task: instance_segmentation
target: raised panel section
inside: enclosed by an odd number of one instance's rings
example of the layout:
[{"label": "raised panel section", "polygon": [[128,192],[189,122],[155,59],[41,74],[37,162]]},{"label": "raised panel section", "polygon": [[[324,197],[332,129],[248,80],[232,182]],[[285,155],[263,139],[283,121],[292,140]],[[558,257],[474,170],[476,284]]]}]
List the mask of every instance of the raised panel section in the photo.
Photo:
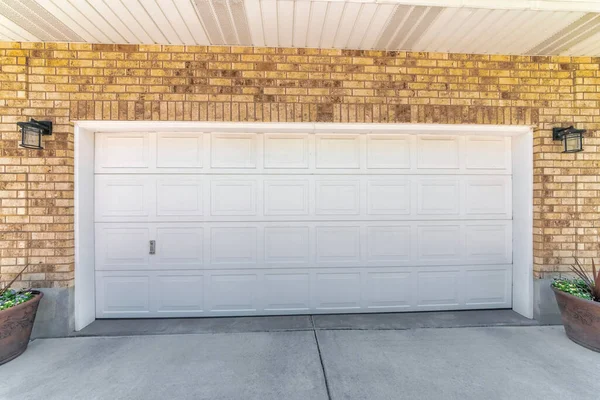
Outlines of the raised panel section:
[{"label": "raised panel section", "polygon": [[418,256],[419,261],[431,262],[431,261],[439,263],[442,265],[446,262],[451,261],[456,261],[460,260],[461,254],[461,248],[462,238],[460,226],[456,225],[429,225],[418,227],[418,247],[419,251]]},{"label": "raised panel section", "polygon": [[96,278],[96,302],[97,316],[102,317],[118,316],[124,314],[146,314],[150,312],[149,301],[149,277],[139,274],[125,274],[107,275],[104,273],[97,273]]},{"label": "raised panel section", "polygon": [[494,304],[510,306],[510,284],[511,275],[509,270],[505,268],[491,269],[487,269],[467,270],[465,276],[465,283],[464,287],[467,306],[486,305],[494,305]]},{"label": "raised panel section", "polygon": [[265,134],[264,139],[264,168],[270,169],[271,168],[308,168],[309,163],[308,152],[308,134]]},{"label": "raised panel section", "polygon": [[466,213],[470,215],[481,214],[505,214],[510,215],[511,209],[511,190],[510,185],[512,180],[509,177],[503,178],[469,179],[466,183]]},{"label": "raised panel section", "polygon": [[360,212],[360,182],[357,180],[342,180],[338,181],[316,181],[316,215],[358,215]]},{"label": "raised panel section", "polygon": [[203,165],[203,137],[202,133],[157,133],[157,168],[201,168]]},{"label": "raised panel section", "polygon": [[310,281],[309,273],[266,273],[264,284],[264,306],[266,311],[278,311],[282,312],[289,311],[301,311],[310,309],[309,297]]},{"label": "raised panel section", "polygon": [[317,309],[326,309],[331,310],[338,309],[357,309],[361,307],[361,282],[359,273],[330,273],[324,272],[322,273],[317,273],[315,285],[315,301]]},{"label": "raised panel section", "polygon": [[459,271],[421,271],[417,273],[417,285],[418,289],[417,300],[417,305],[424,308],[431,307],[454,307],[459,305],[459,289],[462,285],[459,285]]},{"label": "raised panel section", "polygon": [[266,180],[264,183],[264,215],[284,215],[293,216],[308,215],[309,211],[309,180],[293,180]]},{"label": "raised panel section", "polygon": [[113,228],[102,226],[97,226],[96,233],[96,270],[116,270],[139,269],[147,268],[149,263],[149,249],[150,231],[148,227],[117,227]]},{"label": "raised panel section", "polygon": [[256,215],[256,196],[257,192],[256,187],[256,182],[248,180],[219,180],[211,182],[211,215],[216,216],[238,216],[242,215],[249,216]]},{"label": "raised panel section", "polygon": [[163,227],[159,226],[156,230],[156,254],[152,256],[155,260],[156,266],[163,269],[192,268],[200,268],[203,263],[203,228],[197,227]]},{"label": "raised panel section", "polygon": [[408,272],[371,272],[367,274],[365,285],[367,289],[366,292],[367,308],[371,309],[410,308],[414,294],[414,281],[412,273]]},{"label": "raised panel section", "polygon": [[265,227],[264,232],[265,238],[264,245],[265,263],[280,266],[290,265],[295,266],[309,264],[309,227]]},{"label": "raised panel section", "polygon": [[411,162],[410,136],[406,135],[369,135],[367,139],[367,168],[372,169],[406,169],[410,168]]},{"label": "raised panel section", "polygon": [[512,251],[511,248],[511,236],[508,224],[502,223],[497,224],[483,225],[467,225],[466,230],[466,247],[467,259],[472,262],[491,263],[510,263]]},{"label": "raised panel section", "polygon": [[257,228],[253,227],[223,227],[219,228],[211,228],[210,234],[211,244],[211,261],[213,265],[230,266],[246,266],[250,267],[257,264]]},{"label": "raised panel section", "polygon": [[459,213],[460,207],[460,185],[457,179],[445,179],[441,180],[423,179],[418,184],[418,214],[423,215],[455,215]]},{"label": "raised panel section", "polygon": [[157,285],[155,294],[157,303],[157,313],[199,313],[203,312],[204,304],[204,276],[190,273],[177,273],[175,274],[158,274],[156,278]]},{"label": "raised panel section", "polygon": [[148,177],[144,176],[117,176],[108,175],[104,176],[97,176],[95,188],[96,194],[95,214],[97,220],[114,217],[150,217],[150,205],[154,194],[152,189],[152,185]]},{"label": "raised panel section", "polygon": [[150,168],[150,153],[149,138],[147,133],[96,133],[96,169],[117,169],[146,168]]},{"label": "raised panel section", "polygon": [[316,228],[316,259],[318,263],[325,264],[333,264],[338,263],[343,264],[360,262],[360,228],[357,226],[342,226],[330,227],[322,226]]},{"label": "raised panel section", "polygon": [[458,169],[460,165],[459,158],[459,138],[456,136],[417,136],[417,150],[418,154],[417,163],[419,169]]},{"label": "raised panel section", "polygon": [[510,157],[510,139],[501,137],[466,137],[465,165],[467,169],[481,169],[504,170],[509,169]]},{"label": "raised panel section", "polygon": [[360,168],[360,135],[328,135],[316,134],[316,168],[347,169],[356,169]]},{"label": "raised panel section", "polygon": [[367,197],[368,215],[401,215],[410,214],[411,210],[410,197],[410,182],[406,180],[375,180],[367,182],[367,188],[368,192]]},{"label": "raised panel section", "polygon": [[209,287],[211,304],[210,309],[211,312],[223,312],[234,313],[253,312],[257,310],[258,285],[256,274],[252,273],[242,274],[223,274],[213,273],[211,279]]},{"label": "raised panel section", "polygon": [[213,133],[211,136],[211,168],[256,168],[257,164],[256,143],[256,134],[219,134]]},{"label": "raised panel section", "polygon": [[172,176],[172,177],[157,180],[157,216],[199,216],[203,215],[203,201],[202,178],[196,177],[192,177]]},{"label": "raised panel section", "polygon": [[399,225],[401,226],[370,226],[367,230],[367,261],[372,264],[385,263],[403,263],[411,260],[411,227],[409,226]]}]

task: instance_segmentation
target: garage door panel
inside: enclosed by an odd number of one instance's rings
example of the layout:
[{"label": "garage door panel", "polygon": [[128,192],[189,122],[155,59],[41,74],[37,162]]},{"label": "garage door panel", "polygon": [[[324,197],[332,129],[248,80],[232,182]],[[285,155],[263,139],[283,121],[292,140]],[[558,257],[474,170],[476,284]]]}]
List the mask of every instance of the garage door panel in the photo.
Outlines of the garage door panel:
[{"label": "garage door panel", "polygon": [[316,263],[320,265],[329,265],[334,264],[338,266],[360,266],[361,262],[361,230],[360,226],[318,226],[315,228],[316,242]]},{"label": "garage door panel", "polygon": [[411,214],[411,183],[410,179],[377,179],[367,178],[367,183],[366,187],[367,193],[367,215],[406,215]]},{"label": "garage door panel", "polygon": [[460,305],[459,295],[460,291],[459,282],[461,274],[459,269],[455,269],[441,270],[423,270],[417,272],[417,308],[457,307]]},{"label": "garage door panel", "polygon": [[287,267],[310,266],[311,260],[310,241],[311,229],[307,226],[266,226],[264,229],[264,261],[266,265],[281,267]]},{"label": "garage door panel", "polygon": [[258,273],[244,272],[231,272],[227,273],[211,272],[209,276],[210,281],[207,289],[209,302],[208,303],[210,313],[214,313],[222,315],[241,313],[256,313],[259,309],[258,301],[259,295],[259,290]]},{"label": "garage door panel", "polygon": [[409,135],[369,135],[367,138],[367,169],[398,169],[403,170],[410,169],[412,160],[411,153],[415,153],[412,149],[414,137]]},{"label": "garage door panel", "polygon": [[367,252],[367,265],[372,266],[390,266],[409,265],[412,260],[412,248],[413,226],[409,225],[397,224],[399,225],[385,225],[381,226],[375,225],[370,225],[366,227]]},{"label": "garage door panel", "polygon": [[[298,133],[153,132],[97,135],[96,172],[96,271],[97,317],[102,318],[302,314],[311,313],[466,309],[511,307],[512,297],[512,194],[510,138],[453,135]],[[133,146],[131,159],[127,159],[126,146]],[[152,239],[156,243],[155,254],[149,254]]]},{"label": "garage door panel", "polygon": [[510,177],[489,177],[485,179],[474,177],[469,177],[465,183],[466,191],[465,214],[469,216],[476,215],[500,215],[509,219],[512,214],[511,203],[512,205],[512,181]]},{"label": "garage door panel", "polygon": [[264,204],[263,211],[265,216],[308,216],[310,212],[310,179],[266,179],[264,182]]},{"label": "garage door panel", "polygon": [[276,272],[264,272],[264,286],[262,292],[265,296],[261,299],[264,305],[264,310],[268,312],[300,312],[310,310],[310,273]]},{"label": "garage door panel", "polygon": [[458,170],[460,167],[460,154],[459,149],[460,137],[456,136],[446,136],[440,135],[430,136],[424,135],[417,137],[417,165],[418,169],[441,169]]},{"label": "garage door panel", "polygon": [[96,311],[97,317],[112,318],[143,317],[149,315],[151,310],[150,303],[150,278],[145,272],[127,272],[99,271],[96,274]]},{"label": "garage door panel", "polygon": [[357,216],[361,215],[360,202],[361,183],[359,179],[329,180],[319,180],[315,182],[316,190],[315,214],[323,216],[328,215],[336,215]]},{"label": "garage door panel", "polygon": [[155,186],[152,177],[146,176],[121,176],[105,175],[103,176],[97,176],[95,184],[95,191],[102,195],[96,196],[95,212],[96,220],[148,220],[153,214],[155,191]]},{"label": "garage door panel", "polygon": [[315,174],[421,174],[453,175],[458,174],[491,175],[511,175],[511,139],[507,137],[479,136],[384,134],[350,134],[262,133],[140,132],[136,133],[96,133],[96,173],[127,174],[134,173],[181,174],[254,174],[258,173],[281,174],[304,174],[307,170]]},{"label": "garage door panel", "polygon": [[[157,269],[226,269],[270,267],[283,268],[321,268],[420,266],[499,264],[512,263],[512,231],[510,221],[480,220],[476,221],[330,221],[325,225],[321,222],[267,222],[157,223],[148,224],[134,223],[96,223],[97,249],[97,264],[99,269],[148,268]],[[149,240],[156,240],[156,253],[149,256]]]},{"label": "garage door panel", "polygon": [[407,270],[402,272],[385,272],[375,271],[366,273],[366,279],[364,285],[365,298],[367,309],[374,310],[386,311],[390,309],[396,310],[407,309],[414,306],[415,293],[416,293],[414,282],[414,272]]},{"label": "garage door panel", "polygon": [[195,272],[187,271],[176,271],[172,272],[158,272],[155,276],[153,288],[156,298],[156,309],[157,313],[163,313],[167,315],[175,313],[195,313],[202,314],[204,311],[204,276]]},{"label": "garage door panel", "polygon": [[199,227],[164,227],[159,224],[156,228],[156,234],[152,237],[156,237],[156,253],[153,257],[153,261],[152,266],[157,269],[196,269],[203,268],[204,262],[204,229]]},{"label": "garage door panel", "polygon": [[258,243],[259,228],[251,226],[241,226],[219,227],[214,226],[210,228],[210,247],[211,251],[210,258],[212,266],[224,268],[234,268],[245,267],[249,268],[256,267],[259,261],[259,248]]},{"label": "garage door panel", "polygon": [[157,198],[156,199],[156,217],[166,217],[174,215],[187,217],[190,216],[202,216],[204,213],[203,179],[201,177],[175,176],[177,177],[161,178],[157,178],[156,183]]},{"label": "garage door panel", "polygon": [[315,287],[313,294],[313,304],[315,309],[327,311],[331,312],[362,308],[361,293],[361,276],[360,272],[331,271],[333,272],[316,272]]},{"label": "garage door panel", "polygon": [[211,181],[210,191],[211,207],[210,216],[257,216],[257,203],[258,183],[254,178],[241,180],[221,179]]},{"label": "garage door panel", "polygon": [[201,171],[203,166],[204,158],[204,134],[192,132],[176,132],[172,133],[162,132],[156,133],[156,147],[157,151],[156,162],[157,169],[166,169],[179,168],[196,171]]},{"label": "garage door panel", "polygon": [[465,166],[467,170],[481,170],[479,169],[511,171],[511,147],[510,138],[489,136],[467,136],[465,139]]},{"label": "garage door panel", "polygon": [[[503,265],[457,266],[450,270],[446,267],[406,267],[350,268],[342,270],[327,268],[310,270],[273,268],[245,270],[165,271],[98,271],[96,276],[97,294],[97,314],[98,318],[209,316],[279,314],[302,314],[308,311],[319,313],[344,312],[431,310],[482,308],[505,308],[511,306],[511,264]],[[151,297],[146,301],[148,289]]]},{"label": "garage door panel", "polygon": [[95,255],[96,261],[96,270],[120,270],[147,269],[150,264],[149,249],[149,243],[151,235],[151,228],[146,226],[130,227],[126,226],[114,227],[110,225],[96,225],[95,233],[96,247]]},{"label": "garage door panel", "polygon": [[257,168],[258,163],[257,156],[258,141],[262,136],[250,133],[228,134],[212,133],[210,137],[211,159],[211,167],[219,169],[224,168],[230,168],[253,169]]},{"label": "garage door panel", "polygon": [[479,307],[486,306],[490,307],[495,306],[511,306],[512,274],[512,268],[506,266],[483,266],[476,269],[467,269],[465,272],[465,283],[463,288],[464,292],[466,306],[475,306]]},{"label": "garage door panel", "polygon": [[512,262],[512,233],[511,224],[504,222],[496,223],[490,222],[487,224],[466,224],[466,239],[465,243],[466,251],[466,260],[470,263],[508,264]]},{"label": "garage door panel", "polygon": [[112,173],[113,171],[142,172],[148,172],[153,166],[154,161],[151,152],[151,135],[143,132],[138,133],[96,133],[95,138],[96,155],[95,162],[95,168],[97,173],[104,172]]},{"label": "garage door panel", "polygon": [[460,212],[460,178],[432,179],[424,178],[418,180],[417,184],[418,200],[417,215],[433,215],[458,216]]},{"label": "garage door panel", "polygon": [[428,224],[426,225],[419,225],[417,228],[418,252],[417,256],[419,262],[426,263],[431,263],[444,264],[461,262],[463,254],[462,247],[462,232],[463,230],[460,224]]},{"label": "garage door panel", "polygon": [[340,134],[315,134],[316,158],[316,169],[361,169],[361,135],[355,134],[350,135]]},{"label": "garage door panel", "polygon": [[217,176],[167,175],[98,175],[96,182],[97,197],[96,218],[97,222],[174,221],[302,221],[307,219],[324,221],[371,220],[438,220],[511,219],[512,178],[501,176],[484,178],[477,176],[402,176],[392,177],[381,175],[346,177],[337,175],[265,176],[230,175],[226,177]]},{"label": "garage door panel", "polygon": [[264,160],[263,164],[265,169],[305,169],[309,168],[309,149],[310,143],[308,134],[264,134]]}]

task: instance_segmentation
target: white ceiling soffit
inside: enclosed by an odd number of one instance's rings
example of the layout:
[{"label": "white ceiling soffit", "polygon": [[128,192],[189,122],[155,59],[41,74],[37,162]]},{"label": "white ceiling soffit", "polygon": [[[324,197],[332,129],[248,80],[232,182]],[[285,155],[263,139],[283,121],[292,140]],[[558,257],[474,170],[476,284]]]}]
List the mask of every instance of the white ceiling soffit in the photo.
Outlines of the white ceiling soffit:
[{"label": "white ceiling soffit", "polygon": [[559,55],[600,56],[600,1],[555,0],[224,0],[0,0],[0,41],[56,41],[102,43],[223,45],[366,49],[493,54]]}]

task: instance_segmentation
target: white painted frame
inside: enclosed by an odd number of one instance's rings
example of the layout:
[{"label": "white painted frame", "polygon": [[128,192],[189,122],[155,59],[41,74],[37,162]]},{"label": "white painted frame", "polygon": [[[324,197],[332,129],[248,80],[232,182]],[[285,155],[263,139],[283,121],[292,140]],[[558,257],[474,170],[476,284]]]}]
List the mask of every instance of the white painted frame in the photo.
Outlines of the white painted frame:
[{"label": "white painted frame", "polygon": [[512,137],[513,205],[513,310],[528,318],[533,318],[533,128],[528,126],[417,124],[283,123],[194,122],[124,121],[76,121],[74,129],[75,175],[75,330],[79,331],[95,320],[94,235],[94,132],[172,131],[201,132],[234,132],[291,133],[295,132],[312,133],[405,133],[435,135],[491,135]]}]

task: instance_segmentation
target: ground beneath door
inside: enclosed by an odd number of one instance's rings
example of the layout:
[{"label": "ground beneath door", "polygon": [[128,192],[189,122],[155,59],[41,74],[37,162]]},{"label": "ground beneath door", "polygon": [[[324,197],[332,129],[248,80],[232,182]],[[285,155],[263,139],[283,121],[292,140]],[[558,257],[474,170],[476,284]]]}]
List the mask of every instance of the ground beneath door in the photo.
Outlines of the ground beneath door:
[{"label": "ground beneath door", "polygon": [[433,312],[350,314],[246,317],[143,319],[109,319],[97,320],[81,331],[74,333],[74,336],[120,336],[174,334],[222,333],[249,332],[301,331],[318,329],[345,330],[399,330],[425,328],[449,328],[503,326],[527,326],[538,325],[537,321],[526,318],[511,310],[471,310],[469,311],[453,311]]},{"label": "ground beneath door", "polygon": [[380,399],[457,399],[464,400],[545,399],[593,399],[600,390],[600,382],[592,378],[600,366],[598,354],[578,346],[566,338],[562,327],[521,326],[496,327],[420,329],[342,329],[316,328],[285,331],[229,332],[201,334],[88,337],[35,340],[21,357],[0,367],[0,398],[39,399],[145,399],[211,399],[277,400]]}]

